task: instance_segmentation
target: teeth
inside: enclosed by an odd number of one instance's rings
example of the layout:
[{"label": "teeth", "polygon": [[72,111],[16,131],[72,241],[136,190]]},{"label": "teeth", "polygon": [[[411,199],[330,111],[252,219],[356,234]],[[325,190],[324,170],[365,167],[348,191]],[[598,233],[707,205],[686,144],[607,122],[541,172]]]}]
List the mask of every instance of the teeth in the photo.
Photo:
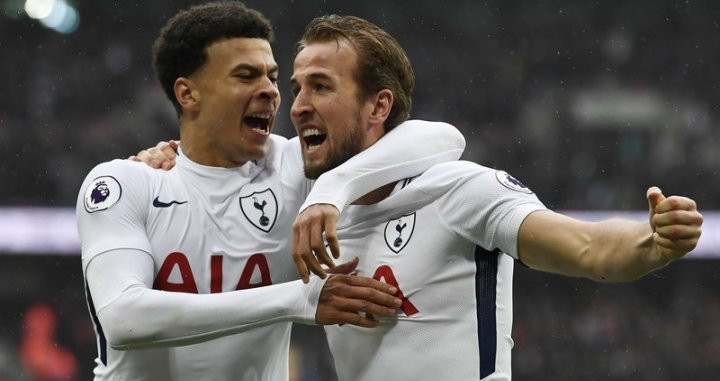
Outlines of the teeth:
[{"label": "teeth", "polygon": [[263,119],[269,120],[272,116],[272,113],[259,113],[255,114],[252,114],[248,115],[249,117]]},{"label": "teeth", "polygon": [[269,131],[270,123],[271,120],[274,115],[272,112],[257,112],[255,113],[246,115],[245,120],[251,127],[254,130],[266,133]]},{"label": "teeth", "polygon": [[322,132],[316,128],[307,128],[302,131],[302,136],[304,143],[305,141],[306,146],[309,151],[314,151],[314,149],[320,146],[324,142],[326,138],[326,134]]},{"label": "teeth", "polygon": [[317,129],[307,129],[302,132],[302,135],[303,137],[318,136],[323,134]]}]

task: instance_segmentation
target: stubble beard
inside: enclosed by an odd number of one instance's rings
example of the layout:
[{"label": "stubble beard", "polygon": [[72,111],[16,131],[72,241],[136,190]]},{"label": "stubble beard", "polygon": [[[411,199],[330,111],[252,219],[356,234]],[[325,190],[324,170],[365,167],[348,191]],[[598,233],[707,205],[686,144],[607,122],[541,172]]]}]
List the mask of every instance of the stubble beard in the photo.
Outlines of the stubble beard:
[{"label": "stubble beard", "polygon": [[362,130],[360,127],[360,116],[356,115],[354,127],[349,134],[347,134],[343,140],[334,142],[332,147],[327,156],[322,162],[315,164],[309,164],[303,154],[305,176],[310,179],[316,179],[325,172],[331,170],[340,165],[363,150],[362,142],[364,142]]}]

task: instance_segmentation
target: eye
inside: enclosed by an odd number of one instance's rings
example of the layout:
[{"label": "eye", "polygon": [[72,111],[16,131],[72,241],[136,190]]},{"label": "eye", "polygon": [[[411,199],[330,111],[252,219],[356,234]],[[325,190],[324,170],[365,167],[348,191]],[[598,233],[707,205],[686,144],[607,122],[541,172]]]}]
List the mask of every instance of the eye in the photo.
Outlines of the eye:
[{"label": "eye", "polygon": [[290,91],[293,98],[296,98],[299,93],[300,89],[301,88],[293,83],[291,86]]},{"label": "eye", "polygon": [[320,91],[320,92],[324,91],[329,90],[329,87],[321,83],[316,83],[313,85],[313,89],[316,91]]},{"label": "eye", "polygon": [[255,76],[250,73],[245,72],[242,72],[234,74],[234,78],[235,77],[242,80],[250,80],[254,78],[254,77]]}]

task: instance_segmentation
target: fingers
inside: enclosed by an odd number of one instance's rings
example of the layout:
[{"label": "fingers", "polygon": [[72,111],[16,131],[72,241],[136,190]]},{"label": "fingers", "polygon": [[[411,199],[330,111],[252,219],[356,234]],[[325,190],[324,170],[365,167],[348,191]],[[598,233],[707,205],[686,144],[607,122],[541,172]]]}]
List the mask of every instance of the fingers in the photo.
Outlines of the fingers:
[{"label": "fingers", "polygon": [[[162,161],[155,158],[153,154],[148,150],[142,150],[136,155],[137,161],[142,162],[151,167],[157,169],[161,168],[162,164]],[[150,150],[155,150],[155,148],[151,148]]]},{"label": "fingers", "polygon": [[309,281],[309,273],[307,267],[302,259],[302,257],[293,252],[292,257],[299,275],[303,282],[307,284]]},{"label": "fingers", "polygon": [[318,321],[318,324],[348,324],[362,327],[367,328],[374,328],[378,326],[379,322],[367,316],[363,316],[357,313],[351,312],[338,311],[331,319],[337,322],[333,323],[323,323]]},{"label": "fingers", "polygon": [[368,289],[373,289],[385,294],[393,296],[397,293],[397,288],[391,285],[371,278],[359,276],[349,276],[343,279],[349,284],[355,287],[367,288]]},{"label": "fingers", "polygon": [[177,154],[177,144],[172,144],[172,140],[171,142],[160,142],[156,145],[155,149],[152,153],[155,159],[159,160],[161,163],[161,169],[168,170],[174,167]]},{"label": "fingers", "polygon": [[703,216],[697,211],[695,202],[691,199],[685,197],[671,196],[660,202],[655,208],[655,213],[651,217],[651,223],[654,227],[655,232],[660,236],[669,239],[680,239],[699,238],[703,221]]},{"label": "fingers", "polygon": [[317,224],[313,223],[311,227],[310,242],[311,240],[311,247],[316,256],[320,263],[326,264],[328,267],[332,268],[335,266],[334,262],[326,250],[323,235],[323,231],[322,226]]},{"label": "fingers", "polygon": [[[299,267],[305,267],[305,274],[308,270],[324,279],[327,275],[322,267],[313,254],[310,243],[308,231],[296,222],[293,225],[293,258],[297,257],[302,263]],[[301,278],[304,271],[300,271]],[[296,268],[299,262],[296,260]]]},{"label": "fingers", "polygon": [[164,142],[160,141],[155,147],[160,150],[166,159],[171,160],[176,160],[178,145],[174,141]]},{"label": "fingers", "polygon": [[341,264],[336,266],[330,270],[331,273],[336,274],[341,274],[350,275],[356,269],[359,262],[358,256],[354,257],[352,261]]},{"label": "fingers", "polygon": [[325,219],[325,238],[331,251],[333,258],[338,259],[340,254],[340,250],[338,238],[336,230],[337,220],[337,215],[333,215]]},{"label": "fingers", "polygon": [[646,197],[648,201],[650,212],[653,213],[657,205],[665,199],[659,187],[653,186],[648,189],[646,193]]},{"label": "fingers", "polygon": [[701,234],[701,230],[699,225],[671,225],[667,226],[657,227],[656,233],[661,237],[672,240],[677,240],[694,238],[698,238]]},{"label": "fingers", "polygon": [[655,213],[663,213],[674,210],[683,210],[692,211],[698,209],[695,201],[689,198],[680,196],[671,196],[667,198],[662,200],[655,208]]},{"label": "fingers", "polygon": [[133,155],[129,157],[130,160],[143,162],[152,168],[159,169],[169,170],[175,166],[175,161],[177,154],[178,145],[179,141],[172,141],[168,142],[159,142],[156,146],[149,149],[140,151],[137,155]]},{"label": "fingers", "polygon": [[[338,298],[336,302],[339,312],[349,312],[357,315],[362,314],[367,318],[381,317],[391,318],[397,316],[397,308],[384,306],[384,305],[373,303],[369,301],[361,299],[345,298]],[[352,324],[356,324],[353,322],[339,322],[337,324],[347,323]]]},{"label": "fingers", "polygon": [[667,250],[662,255],[668,259],[672,259],[679,258],[695,248],[701,235],[702,231],[703,216],[695,210],[675,210],[658,214],[653,217],[655,228],[654,240],[659,247]]},{"label": "fingers", "polygon": [[668,259],[675,259],[680,257],[691,251],[696,247],[699,237],[695,237],[684,239],[668,239],[657,234],[653,237],[656,244],[662,249],[664,249],[664,256]]},{"label": "fingers", "polygon": [[394,296],[397,291],[395,287],[370,278],[336,274],[330,277],[324,285],[320,296],[316,319],[319,324],[350,324],[368,327],[373,327],[378,325],[373,316],[394,317],[401,304],[401,299]]},{"label": "fingers", "polygon": [[309,273],[312,272],[323,278],[327,275],[322,263],[332,268],[336,265],[327,250],[325,244],[324,231],[327,236],[332,254],[335,258],[339,257],[340,250],[335,226],[339,217],[339,211],[334,206],[325,204],[311,205],[298,216],[293,224],[293,247],[292,252],[294,262],[303,281],[307,282]]},{"label": "fingers", "polygon": [[671,210],[666,212],[658,213],[653,216],[652,221],[658,229],[675,226],[689,226],[700,227],[703,222],[703,216],[696,210]]},{"label": "fingers", "polygon": [[299,236],[295,225],[293,225],[293,236],[292,257],[297,269],[298,273],[300,277],[304,283],[309,283],[309,272],[307,266],[304,261],[299,251]]},{"label": "fingers", "polygon": [[646,197],[648,201],[649,211],[650,224],[653,231],[655,231],[655,225],[653,221],[653,217],[658,204],[665,198],[660,188],[653,186],[648,189],[646,193]]},{"label": "fingers", "polygon": [[702,233],[703,216],[697,210],[697,206],[694,200],[680,196],[673,196],[665,197],[656,186],[648,190],[647,196],[650,209],[650,223],[654,232],[653,239],[661,255],[668,260],[680,258],[695,248]]}]

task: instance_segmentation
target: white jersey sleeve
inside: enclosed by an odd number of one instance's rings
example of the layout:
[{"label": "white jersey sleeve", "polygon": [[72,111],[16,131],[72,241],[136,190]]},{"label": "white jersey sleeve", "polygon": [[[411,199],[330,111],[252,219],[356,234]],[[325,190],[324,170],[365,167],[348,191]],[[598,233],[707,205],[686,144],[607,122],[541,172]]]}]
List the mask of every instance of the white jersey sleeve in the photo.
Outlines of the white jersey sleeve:
[{"label": "white jersey sleeve", "polygon": [[76,213],[79,233],[82,245],[82,260],[84,269],[94,256],[111,249],[135,249],[150,253],[150,243],[145,230],[145,221],[147,217],[147,207],[151,202],[151,185],[148,180],[144,164],[122,160],[114,160],[97,165],[87,176],[81,188],[76,205]]},{"label": "white jersey sleeve", "polygon": [[340,212],[349,204],[364,195],[386,184],[421,173],[436,163],[458,160],[465,149],[465,139],[455,127],[447,123],[416,120],[410,120],[399,125],[385,135],[369,148],[356,155],[341,165],[319,177],[315,183],[301,208],[300,212],[310,205],[322,203],[334,205]]},{"label": "white jersey sleeve", "polygon": [[[438,210],[441,222],[461,236],[479,246],[491,251],[497,249],[517,259],[517,239],[520,226],[524,220],[531,212],[545,208],[532,191],[506,172],[485,167],[469,162],[459,162],[452,165],[437,165],[423,175],[425,182],[438,182],[441,186],[435,190],[438,199],[434,204]],[[439,180],[433,181],[433,174],[437,174]],[[454,181],[446,182],[440,179],[455,179]]]},{"label": "white jersey sleeve", "polygon": [[314,322],[318,299],[324,280],[314,276],[308,284],[297,281],[244,290],[209,294],[198,294],[152,290],[153,262],[150,256],[140,250],[116,249],[97,256],[87,266],[86,277],[98,319],[103,327],[107,339],[112,348],[122,350],[187,345],[205,341],[281,321]]}]

